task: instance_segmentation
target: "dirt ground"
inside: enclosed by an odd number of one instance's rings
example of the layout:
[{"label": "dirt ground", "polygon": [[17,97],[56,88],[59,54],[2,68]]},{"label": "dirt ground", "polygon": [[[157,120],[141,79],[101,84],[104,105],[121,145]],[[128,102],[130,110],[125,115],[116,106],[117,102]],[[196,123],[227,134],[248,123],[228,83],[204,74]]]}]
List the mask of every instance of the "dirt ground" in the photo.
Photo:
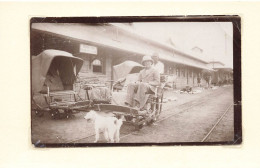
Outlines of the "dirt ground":
[{"label": "dirt ground", "polygon": [[[203,96],[203,97],[198,100],[204,99],[208,99],[204,104],[197,106],[191,108],[180,113],[179,112],[183,110],[173,109],[177,114],[160,122],[156,123],[156,125],[142,129],[141,132],[136,135],[132,134],[121,139],[121,142],[129,143],[134,142],[141,142],[160,143],[183,142],[201,142],[214,125],[225,111],[232,101],[232,91],[224,89],[218,91],[225,91],[225,94],[222,94],[217,97],[209,97],[213,94]],[[234,131],[233,118],[233,111],[231,110],[227,113],[228,115],[219,124],[211,135],[205,142],[234,141],[233,140],[234,134],[233,129]],[[192,101],[194,104],[195,100]]]},{"label": "dirt ground", "polygon": [[[121,143],[134,143],[157,142],[161,143],[166,142],[200,142],[216,122],[229,105],[233,102],[233,87],[231,84],[230,86],[220,87],[216,89],[208,89],[196,94],[181,94],[172,90],[166,91],[164,97],[167,99],[172,100],[163,104],[163,111],[160,117],[161,122],[158,122],[150,126],[146,126],[139,131],[131,133],[134,129],[133,125],[124,124],[121,129]],[[54,120],[46,112],[43,117],[39,117],[32,113],[32,143],[66,143],[70,142],[77,143],[92,143],[95,137],[85,138],[84,137],[94,134],[93,124],[87,123],[85,119],[83,118],[86,112],[75,113],[75,118]],[[234,110],[230,109],[227,114],[208,138],[206,141],[210,142],[225,141],[232,141],[234,132],[233,116]],[[197,107],[193,104],[203,101],[205,101]],[[182,111],[191,105],[195,106],[188,110]],[[164,120],[163,119],[170,115],[175,115]],[[103,135],[100,142],[104,142]]]}]

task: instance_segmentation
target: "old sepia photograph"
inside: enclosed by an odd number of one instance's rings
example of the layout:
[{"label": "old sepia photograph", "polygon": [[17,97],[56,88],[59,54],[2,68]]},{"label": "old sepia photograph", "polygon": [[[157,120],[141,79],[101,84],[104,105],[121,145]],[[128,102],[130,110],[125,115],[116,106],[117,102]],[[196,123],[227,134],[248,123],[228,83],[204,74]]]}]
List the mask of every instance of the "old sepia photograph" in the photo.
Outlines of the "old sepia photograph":
[{"label": "old sepia photograph", "polygon": [[31,18],[30,25],[31,100],[31,140],[34,147],[101,146],[131,146],[154,145],[220,145],[238,144],[242,143],[241,116],[241,45],[240,16],[177,16],[159,17],[79,17],[43,18],[37,17]]}]

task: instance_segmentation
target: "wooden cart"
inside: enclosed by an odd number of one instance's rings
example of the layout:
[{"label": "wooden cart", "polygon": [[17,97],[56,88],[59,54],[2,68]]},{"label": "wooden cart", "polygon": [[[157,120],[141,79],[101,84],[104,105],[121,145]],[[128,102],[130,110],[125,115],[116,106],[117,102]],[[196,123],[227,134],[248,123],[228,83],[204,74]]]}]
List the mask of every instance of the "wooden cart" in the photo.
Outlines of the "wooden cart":
[{"label": "wooden cart", "polygon": [[[161,83],[160,85],[156,87],[156,90],[154,94],[149,94],[149,97],[144,110],[142,111],[136,108],[132,108],[125,105],[121,105],[114,103],[113,102],[114,99],[112,94],[112,103],[110,104],[95,104],[95,110],[99,112],[113,113],[113,114],[119,118],[123,115],[126,119],[125,123],[130,123],[134,125],[136,130],[138,130],[144,126],[145,125],[149,125],[154,122],[157,121],[162,111],[162,107],[163,97],[164,87],[166,82],[164,80],[166,79],[165,76],[161,75]],[[127,61],[113,67],[114,75],[114,77],[118,75],[120,79],[114,83],[112,89],[112,93],[115,92],[117,93],[120,92],[125,92],[122,94],[126,94],[125,90],[122,88],[126,87],[122,85],[122,81],[127,81],[127,79],[122,80],[121,76],[127,76],[127,74],[135,74],[139,72],[143,67],[142,65],[132,61]]]},{"label": "wooden cart", "polygon": [[74,113],[78,112],[82,110],[86,111],[90,104],[90,100],[84,100],[78,96],[78,95],[73,89],[77,76],[82,66],[83,62],[82,58],[75,57],[70,53],[64,51],[49,49],[50,50],[45,50],[37,56],[32,56],[32,107],[32,111],[34,111],[36,115],[42,116],[45,112],[49,112],[54,119],[59,118],[62,116],[69,118]]}]

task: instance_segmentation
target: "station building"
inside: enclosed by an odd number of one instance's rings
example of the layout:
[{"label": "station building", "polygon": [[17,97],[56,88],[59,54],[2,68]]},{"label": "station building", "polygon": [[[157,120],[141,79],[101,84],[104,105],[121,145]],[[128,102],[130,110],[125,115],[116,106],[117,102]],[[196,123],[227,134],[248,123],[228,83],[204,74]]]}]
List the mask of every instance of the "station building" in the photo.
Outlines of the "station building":
[{"label": "station building", "polygon": [[225,64],[219,61],[210,61],[208,65],[209,67],[210,68],[214,70],[213,72],[212,79],[211,83],[216,85],[219,84],[231,84],[233,81],[233,69],[231,68],[225,67]]},{"label": "station building", "polygon": [[[202,73],[202,70],[213,70],[208,64],[210,63],[197,57],[190,52],[186,52],[176,48],[170,44],[159,42],[143,36],[132,30],[130,26],[122,24],[104,23],[100,24],[70,23],[33,23],[31,26],[31,56],[35,56],[47,49],[53,49],[62,50],[71,53],[75,56],[83,59],[84,63],[80,73],[81,78],[96,79],[103,81],[109,81],[114,80],[112,67],[127,60],[135,61],[140,63],[144,55],[156,52],[160,54],[160,61],[164,63],[165,69],[165,73],[176,77],[175,84],[176,89],[182,88],[188,85],[191,86],[197,86],[197,76]],[[202,86],[206,83],[202,78]],[[194,50],[198,50],[198,48],[194,48]]]}]

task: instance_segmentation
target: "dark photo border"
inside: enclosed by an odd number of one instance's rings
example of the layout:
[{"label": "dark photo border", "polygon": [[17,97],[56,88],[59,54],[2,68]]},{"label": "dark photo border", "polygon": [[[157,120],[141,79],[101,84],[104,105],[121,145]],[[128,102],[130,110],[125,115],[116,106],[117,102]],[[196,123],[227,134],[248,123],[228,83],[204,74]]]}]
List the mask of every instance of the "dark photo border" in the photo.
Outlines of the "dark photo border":
[{"label": "dark photo border", "polygon": [[[182,145],[186,146],[197,145],[203,146],[208,145],[237,145],[242,143],[242,117],[241,88],[241,18],[237,15],[227,15],[229,16],[221,15],[204,16],[198,15],[191,15],[189,16],[130,16],[100,17],[35,17],[31,18],[30,23],[30,30],[33,23],[112,23],[135,22],[232,22],[233,26],[233,77],[234,109],[234,141],[216,142],[189,142],[177,143],[173,142],[165,143],[105,143],[47,143],[37,143],[33,145],[36,147],[94,147],[131,146],[149,146],[153,145],[160,146],[165,146]],[[30,75],[31,79],[31,89],[32,87],[32,64],[31,57],[30,57],[31,73]],[[32,41],[29,42],[32,44]],[[31,95],[32,97],[32,90]]]}]

